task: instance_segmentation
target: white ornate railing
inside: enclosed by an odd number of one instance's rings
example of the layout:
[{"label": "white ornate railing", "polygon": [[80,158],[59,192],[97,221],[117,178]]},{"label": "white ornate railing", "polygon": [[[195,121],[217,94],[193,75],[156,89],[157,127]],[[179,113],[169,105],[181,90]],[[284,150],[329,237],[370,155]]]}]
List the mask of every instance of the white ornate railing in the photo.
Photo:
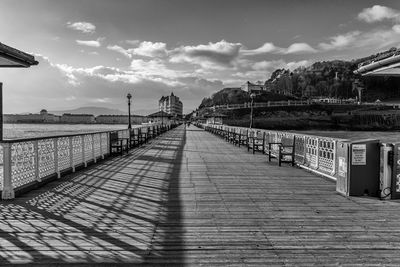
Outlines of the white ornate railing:
[{"label": "white ornate railing", "polygon": [[[39,182],[48,177],[54,176],[61,177],[61,173],[68,170],[75,171],[76,166],[82,166],[86,167],[89,162],[97,162],[98,159],[102,159],[110,153],[110,132],[116,131],[109,131],[107,132],[102,132],[72,135],[44,137],[25,139],[6,140],[0,143],[0,189],[2,192],[2,199],[10,199],[15,197],[14,191],[32,184]],[[128,130],[117,130],[119,138],[130,139],[130,131]],[[139,127],[145,131],[155,131],[157,125],[153,124]],[[171,129],[171,123],[164,123],[164,129]]]},{"label": "white ornate railing", "polygon": [[[332,177],[336,174],[337,162],[337,142],[341,141],[345,141],[345,139],[340,139],[320,136],[306,135],[298,133],[279,131],[274,131],[258,129],[250,129],[242,127],[238,127],[223,125],[216,125],[208,124],[202,126],[206,128],[221,129],[222,131],[226,131],[236,129],[236,132],[242,132],[247,131],[250,136],[254,132],[264,133],[265,139],[265,151],[267,151],[268,143],[278,143],[283,142],[283,139],[291,140],[295,140],[295,163],[301,166],[304,166]],[[272,153],[278,153],[278,145],[272,145]]]}]

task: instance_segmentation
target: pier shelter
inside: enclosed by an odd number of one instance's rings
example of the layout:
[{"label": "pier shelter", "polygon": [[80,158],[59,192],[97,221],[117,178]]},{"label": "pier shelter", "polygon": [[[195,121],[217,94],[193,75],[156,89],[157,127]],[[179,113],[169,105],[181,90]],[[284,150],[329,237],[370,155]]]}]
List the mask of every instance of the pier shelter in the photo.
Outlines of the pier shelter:
[{"label": "pier shelter", "polygon": [[[27,68],[33,65],[37,65],[38,63],[32,55],[26,53],[19,50],[6,45],[0,42],[0,68]],[[0,140],[3,140],[3,92],[2,94],[3,86],[0,81]]]}]

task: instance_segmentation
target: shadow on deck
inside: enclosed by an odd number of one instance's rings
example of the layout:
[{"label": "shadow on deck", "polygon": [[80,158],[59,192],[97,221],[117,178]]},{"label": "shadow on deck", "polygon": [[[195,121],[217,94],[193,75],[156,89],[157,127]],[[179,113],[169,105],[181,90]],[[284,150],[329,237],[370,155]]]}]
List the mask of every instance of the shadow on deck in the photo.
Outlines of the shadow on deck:
[{"label": "shadow on deck", "polygon": [[0,202],[0,265],[17,263],[53,265],[73,263],[81,265],[102,263],[106,265],[112,263],[126,264],[130,266],[135,263],[153,263],[168,262],[166,248],[175,250],[173,262],[183,262],[181,231],[181,202],[179,194],[179,182],[182,157],[186,136],[184,128],[180,127],[156,139],[144,147],[134,150],[128,155],[110,159],[90,168],[58,180],[11,201]]}]

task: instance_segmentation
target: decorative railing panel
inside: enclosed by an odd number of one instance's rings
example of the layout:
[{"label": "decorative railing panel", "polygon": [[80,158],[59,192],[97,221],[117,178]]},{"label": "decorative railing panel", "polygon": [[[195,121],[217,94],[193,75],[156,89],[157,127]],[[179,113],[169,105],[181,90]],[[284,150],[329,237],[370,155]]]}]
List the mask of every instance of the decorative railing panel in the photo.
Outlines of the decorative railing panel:
[{"label": "decorative railing panel", "polygon": [[[343,139],[338,139],[293,133],[289,132],[275,131],[268,131],[257,129],[241,128],[224,125],[218,125],[209,124],[203,127],[203,128],[216,132],[217,129],[222,129],[226,132],[235,130],[238,131],[247,131],[249,138],[256,137],[260,138],[260,134],[265,133],[265,148],[267,149],[271,143],[282,143],[284,145],[292,145],[294,141],[295,161],[298,165],[299,164],[332,176],[335,175],[336,167],[337,142]],[[272,144],[271,147],[272,153],[278,153],[279,147],[278,145]]]},{"label": "decorative railing panel", "polygon": [[305,136],[297,136],[296,134],[295,139],[295,161],[301,164],[304,164],[306,152],[305,150],[306,150]]},{"label": "decorative railing panel", "polygon": [[306,139],[306,157],[305,164],[311,167],[316,169],[318,166],[317,158],[318,156],[318,139],[317,137],[313,137],[307,136]]},{"label": "decorative railing panel", "polygon": [[101,155],[101,143],[100,145],[101,138],[100,134],[94,134],[93,137],[93,145],[94,153],[94,157],[97,158]]},{"label": "decorative railing panel", "polygon": [[70,138],[72,137],[59,137],[61,138],[57,138],[57,156],[58,154],[57,163],[57,167],[58,165],[57,171],[63,170],[67,169],[71,167],[71,157],[70,153],[71,151],[70,142]]},{"label": "decorative railing panel", "polygon": [[87,134],[89,135],[84,135],[84,154],[85,162],[89,161],[89,160],[93,159],[93,140],[92,135],[91,135]]},{"label": "decorative railing panel", "polygon": [[[14,198],[14,190],[34,182],[39,182],[44,178],[54,175],[60,176],[61,172],[70,169],[74,171],[76,166],[83,164],[85,165],[91,161],[95,162],[99,158],[109,154],[109,132],[104,132],[100,133],[96,133],[62,136],[12,140],[6,140],[0,143],[0,189],[2,192],[2,198],[7,199]],[[118,137],[129,139],[131,131],[127,130],[118,130]],[[148,132],[150,126],[154,130],[154,125],[140,127],[143,131]],[[172,124],[166,124],[166,127],[171,128]]]},{"label": "decorative railing panel", "polygon": [[319,139],[319,143],[318,147],[319,149],[318,154],[319,152],[318,159],[318,169],[329,174],[334,174],[335,170],[335,159],[336,145],[336,141],[329,139]]},{"label": "decorative railing panel", "polygon": [[108,150],[109,150],[108,133],[102,133],[101,136],[101,151],[102,155],[107,154]]},{"label": "decorative railing panel", "polygon": [[45,139],[43,140],[38,140],[38,158],[39,174],[39,178],[42,178],[55,172],[56,172],[56,167],[55,154],[56,152],[55,143],[57,139]]},{"label": "decorative railing panel", "polygon": [[35,150],[35,141],[29,141],[25,142],[21,142],[13,143],[11,149],[11,163],[12,161],[11,170],[12,184],[14,188],[20,187],[25,185],[36,180],[37,160],[37,147]]},{"label": "decorative railing panel", "polygon": [[82,143],[83,139],[82,136],[73,136],[72,139],[72,144],[73,162],[73,166],[76,166],[82,163],[83,163],[83,145],[82,147],[83,141]]}]

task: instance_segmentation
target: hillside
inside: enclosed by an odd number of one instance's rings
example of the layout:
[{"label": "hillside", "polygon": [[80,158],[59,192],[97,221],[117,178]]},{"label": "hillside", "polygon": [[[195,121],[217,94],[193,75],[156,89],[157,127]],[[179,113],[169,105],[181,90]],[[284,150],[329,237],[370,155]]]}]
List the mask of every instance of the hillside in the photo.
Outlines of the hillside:
[{"label": "hillside", "polygon": [[[200,104],[199,108],[210,107],[215,105],[234,104],[239,104],[251,101],[249,94],[239,88],[225,88],[215,93],[211,97],[207,97],[203,99],[201,104]],[[270,92],[265,92],[261,95],[256,96],[255,101],[256,102],[278,101],[292,99],[294,98]]]},{"label": "hillside", "polygon": [[94,116],[103,115],[127,115],[127,112],[122,111],[118,109],[113,109],[102,107],[98,107],[93,106],[89,107],[82,107],[74,109],[69,110],[55,111],[50,111],[48,112],[57,115],[61,115],[65,113],[78,114],[93,114]]},{"label": "hillside", "polygon": [[[353,89],[353,84],[356,80],[360,81],[364,88],[362,91],[361,102],[373,102],[378,99],[381,101],[389,101],[400,98],[400,77],[362,77],[353,73],[359,63],[372,60],[377,57],[382,58],[386,57],[397,49],[392,47],[391,49],[366,57],[349,61],[336,60],[316,62],[308,67],[300,67],[292,71],[285,69],[275,69],[265,83],[266,92],[261,96],[257,96],[256,102],[276,101],[297,98],[305,98],[330,97],[342,99],[357,98],[359,93]],[[209,107],[214,105],[237,104],[250,101],[249,94],[237,88],[225,88],[203,99],[199,108]]]}]

